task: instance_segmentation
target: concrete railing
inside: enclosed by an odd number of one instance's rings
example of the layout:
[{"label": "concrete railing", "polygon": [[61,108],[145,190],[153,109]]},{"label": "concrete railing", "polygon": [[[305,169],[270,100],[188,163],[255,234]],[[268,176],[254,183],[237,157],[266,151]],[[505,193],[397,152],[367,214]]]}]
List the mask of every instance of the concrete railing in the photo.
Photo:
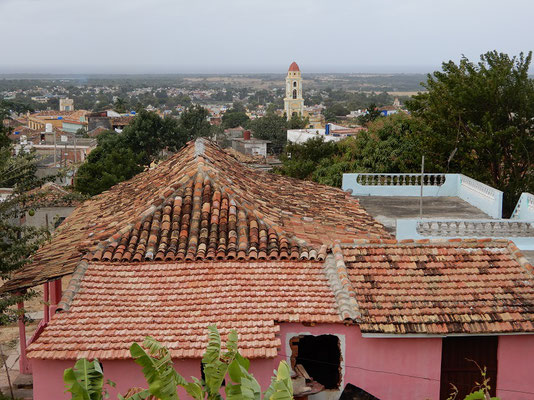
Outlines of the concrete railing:
[{"label": "concrete railing", "polygon": [[351,173],[343,175],[342,189],[356,196],[409,196],[416,197],[421,195],[421,178],[423,182],[423,197],[440,197],[445,196],[458,197],[478,208],[493,218],[502,218],[502,192],[480,182],[461,174],[422,174],[400,174]]},{"label": "concrete railing", "polygon": [[518,220],[534,220],[534,194],[524,192],[520,197],[516,206],[512,214],[511,219]]},{"label": "concrete railing", "polygon": [[398,219],[396,226],[396,236],[397,240],[411,239],[438,238],[496,238],[513,240],[516,245],[522,250],[534,250],[534,219],[529,221],[522,221],[506,219],[500,220],[483,219],[469,220],[435,219]]}]

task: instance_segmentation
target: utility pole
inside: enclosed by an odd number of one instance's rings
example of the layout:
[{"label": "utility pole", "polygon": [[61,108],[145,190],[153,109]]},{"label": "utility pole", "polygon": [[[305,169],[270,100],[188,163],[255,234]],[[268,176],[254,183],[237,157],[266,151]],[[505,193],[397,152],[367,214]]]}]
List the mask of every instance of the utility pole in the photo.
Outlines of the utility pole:
[{"label": "utility pole", "polygon": [[76,165],[77,161],[77,155],[76,140],[77,142],[76,134],[74,134],[74,161]]},{"label": "utility pole", "polygon": [[423,215],[423,195],[424,175],[424,155],[422,156],[421,171],[421,177],[420,196],[420,219],[422,219]]},{"label": "utility pole", "polygon": [[54,142],[54,167],[58,166],[57,165],[57,145],[56,132],[53,132]]}]

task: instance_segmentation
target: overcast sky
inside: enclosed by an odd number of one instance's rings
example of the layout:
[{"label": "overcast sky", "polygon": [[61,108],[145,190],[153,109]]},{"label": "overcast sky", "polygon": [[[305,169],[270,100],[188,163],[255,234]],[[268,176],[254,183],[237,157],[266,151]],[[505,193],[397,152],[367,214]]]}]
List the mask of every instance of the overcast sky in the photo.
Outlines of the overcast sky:
[{"label": "overcast sky", "polygon": [[475,60],[481,53],[494,49],[512,54],[530,51],[534,46],[534,0],[243,0],[0,0],[0,72],[117,73],[171,73],[284,72],[294,59],[305,72],[426,72],[438,68],[443,60],[458,60],[463,54]]}]

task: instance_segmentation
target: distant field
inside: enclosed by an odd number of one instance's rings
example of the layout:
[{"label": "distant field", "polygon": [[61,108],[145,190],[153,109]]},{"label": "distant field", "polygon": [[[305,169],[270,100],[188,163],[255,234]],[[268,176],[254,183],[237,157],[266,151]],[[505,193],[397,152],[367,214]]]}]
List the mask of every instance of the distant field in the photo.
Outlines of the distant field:
[{"label": "distant field", "polygon": [[389,91],[388,93],[393,96],[411,96],[415,95],[420,92],[426,92],[422,90],[420,91]]},{"label": "distant field", "polygon": [[[64,85],[83,85],[135,87],[182,87],[195,88],[199,87],[216,89],[225,87],[266,89],[283,88],[285,84],[285,73],[278,74],[171,74],[159,75],[155,74],[139,75],[72,75],[0,74],[0,90],[29,87],[45,82],[51,85],[57,84]],[[409,96],[424,88],[419,84],[426,79],[426,74],[321,74],[303,72],[304,89],[313,89],[320,90],[331,89],[338,90],[374,92],[379,93],[386,92],[400,96]]]}]

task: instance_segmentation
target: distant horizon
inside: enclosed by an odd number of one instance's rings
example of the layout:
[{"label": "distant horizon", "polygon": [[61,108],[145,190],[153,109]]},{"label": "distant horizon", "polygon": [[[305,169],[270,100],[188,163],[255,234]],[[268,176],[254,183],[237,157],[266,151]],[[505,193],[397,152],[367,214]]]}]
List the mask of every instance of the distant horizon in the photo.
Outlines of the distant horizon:
[{"label": "distant horizon", "polygon": [[[124,75],[236,75],[243,74],[248,75],[277,74],[286,75],[287,67],[281,70],[274,67],[269,68],[255,67],[244,68],[240,67],[224,66],[217,68],[203,68],[198,66],[188,67],[149,66],[140,66],[136,68],[131,66],[96,66],[83,68],[69,67],[70,68],[52,66],[38,67],[7,67],[0,65],[0,76],[5,75]],[[312,65],[309,69],[302,65],[301,70],[303,75],[310,74],[426,74],[439,70],[439,66],[434,67],[428,66],[331,66],[320,67]]]}]

